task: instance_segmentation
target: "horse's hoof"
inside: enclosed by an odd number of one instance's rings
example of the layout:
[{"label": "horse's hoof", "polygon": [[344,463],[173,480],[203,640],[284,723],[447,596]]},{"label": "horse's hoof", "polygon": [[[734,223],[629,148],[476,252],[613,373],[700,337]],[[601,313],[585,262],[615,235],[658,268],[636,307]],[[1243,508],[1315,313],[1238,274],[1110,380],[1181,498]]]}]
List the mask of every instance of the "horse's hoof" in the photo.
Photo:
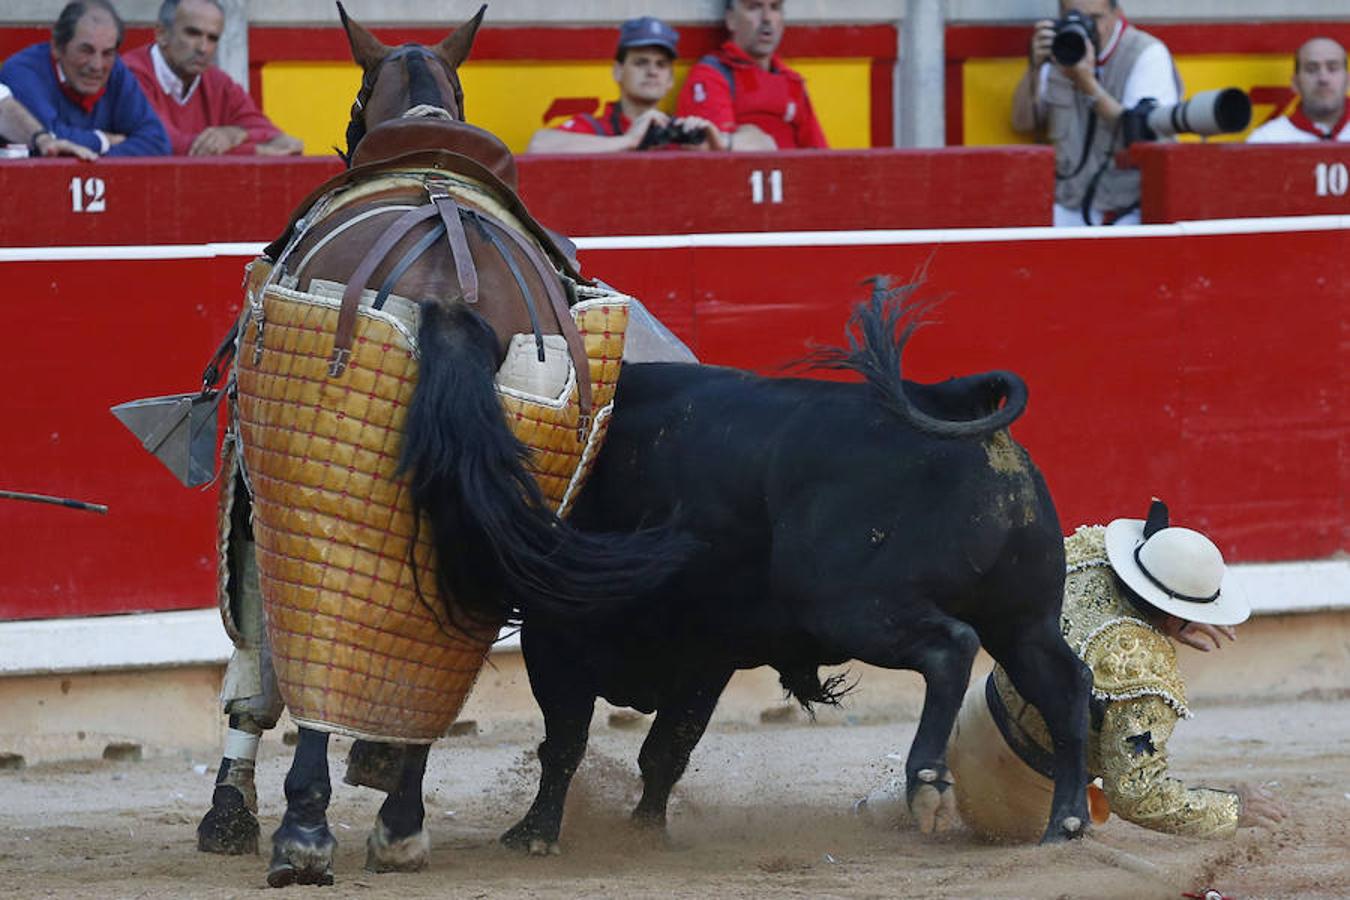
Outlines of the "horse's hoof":
[{"label": "horse's hoof", "polygon": [[535,856],[554,856],[561,855],[561,849],[559,844],[556,840],[551,842],[538,838],[534,838],[529,841],[528,850],[530,855]]},{"label": "horse's hoof", "polygon": [[1064,819],[1056,826],[1053,822],[1047,829],[1040,842],[1042,845],[1062,843],[1081,838],[1085,835],[1087,830],[1083,819],[1076,816],[1069,816]]},{"label": "horse's hoof", "polygon": [[313,827],[284,822],[273,835],[273,852],[267,875],[268,884],[273,887],[283,887],[293,884],[326,886],[334,883],[332,860],[337,844],[325,822]]},{"label": "horse's hoof", "polygon": [[197,827],[198,847],[200,852],[230,855],[254,854],[258,852],[260,829],[257,819],[247,807],[244,796],[236,787],[229,785],[218,785],[213,792],[212,805]]},{"label": "horse's hoof", "polygon": [[362,740],[355,740],[349,750],[343,782],[351,785],[367,787],[386,793],[392,793],[398,789],[404,762],[404,745]]},{"label": "horse's hoof", "polygon": [[402,838],[392,838],[388,828],[382,820],[378,819],[368,838],[365,869],[375,873],[420,871],[429,863],[430,850],[429,836],[424,828],[416,833]]}]

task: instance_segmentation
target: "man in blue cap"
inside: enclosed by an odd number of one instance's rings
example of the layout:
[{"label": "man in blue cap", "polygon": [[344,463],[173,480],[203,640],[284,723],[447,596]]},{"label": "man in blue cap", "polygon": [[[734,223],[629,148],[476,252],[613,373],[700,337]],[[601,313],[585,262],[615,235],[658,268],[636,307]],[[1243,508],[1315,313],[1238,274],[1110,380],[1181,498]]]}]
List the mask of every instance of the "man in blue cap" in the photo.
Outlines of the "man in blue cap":
[{"label": "man in blue cap", "polygon": [[573,116],[557,126],[540,130],[532,137],[526,153],[591,153],[616,152],[664,147],[721,150],[727,149],[721,132],[704,119],[694,116],[674,119],[656,107],[674,85],[673,62],[677,54],[678,33],[663,21],[649,16],[626,20],[622,25],[613,68],[613,77],[620,90],[620,99],[607,104],[599,115],[584,114]]}]

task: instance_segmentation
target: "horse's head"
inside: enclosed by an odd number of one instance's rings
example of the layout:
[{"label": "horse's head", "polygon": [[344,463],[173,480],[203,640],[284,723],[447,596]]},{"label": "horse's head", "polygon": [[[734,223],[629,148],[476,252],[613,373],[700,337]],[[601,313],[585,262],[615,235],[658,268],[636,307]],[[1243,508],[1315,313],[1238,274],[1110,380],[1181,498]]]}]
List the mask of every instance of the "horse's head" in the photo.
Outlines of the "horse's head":
[{"label": "horse's head", "polygon": [[407,116],[433,116],[463,121],[463,90],[456,70],[468,56],[486,9],[485,3],[474,16],[434,46],[407,43],[396,49],[383,44],[370,31],[347,15],[340,1],[338,10],[356,62],[363,70],[362,84],[352,107],[347,133],[347,148],[343,158],[349,158],[366,132],[382,122]]}]

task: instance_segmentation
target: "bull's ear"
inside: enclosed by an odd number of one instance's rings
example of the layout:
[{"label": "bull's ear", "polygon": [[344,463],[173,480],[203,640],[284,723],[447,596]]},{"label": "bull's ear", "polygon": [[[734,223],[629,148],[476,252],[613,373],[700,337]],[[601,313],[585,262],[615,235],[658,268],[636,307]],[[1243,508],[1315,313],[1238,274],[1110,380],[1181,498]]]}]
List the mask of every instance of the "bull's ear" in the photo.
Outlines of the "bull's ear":
[{"label": "bull's ear", "polygon": [[348,16],[341,2],[336,2],[342,24],[347,35],[354,59],[363,69],[367,69],[382,59],[390,52],[390,48],[383,44],[366,28]]},{"label": "bull's ear", "polygon": [[455,69],[468,58],[473,42],[488,5],[483,4],[475,16],[456,29],[435,48],[437,52],[450,68]]}]

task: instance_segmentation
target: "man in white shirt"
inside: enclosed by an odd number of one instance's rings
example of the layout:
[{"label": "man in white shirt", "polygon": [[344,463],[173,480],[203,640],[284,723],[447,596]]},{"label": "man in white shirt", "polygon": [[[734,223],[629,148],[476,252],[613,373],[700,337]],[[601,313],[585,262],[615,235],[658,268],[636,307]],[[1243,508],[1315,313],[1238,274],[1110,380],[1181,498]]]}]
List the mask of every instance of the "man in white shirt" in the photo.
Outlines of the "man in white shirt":
[{"label": "man in white shirt", "polygon": [[1139,172],[1115,167],[1114,156],[1124,145],[1120,123],[1122,114],[1148,97],[1165,107],[1178,103],[1183,89],[1168,49],[1158,39],[1130,25],[1116,0],[1060,0],[1061,17],[1073,10],[1090,20],[1096,39],[1088,42],[1083,58],[1070,67],[1053,61],[1050,48],[1055,36],[1054,21],[1037,21],[1029,49],[1029,67],[1014,91],[1012,127],[1021,133],[1044,135],[1054,144],[1056,152],[1055,226],[1071,226],[1139,223]]},{"label": "man in white shirt", "polygon": [[1251,143],[1298,143],[1328,140],[1350,141],[1350,111],[1347,107],[1347,50],[1335,40],[1324,37],[1315,37],[1304,43],[1296,53],[1292,88],[1301,101],[1293,113],[1273,119],[1254,130],[1246,140]]}]

